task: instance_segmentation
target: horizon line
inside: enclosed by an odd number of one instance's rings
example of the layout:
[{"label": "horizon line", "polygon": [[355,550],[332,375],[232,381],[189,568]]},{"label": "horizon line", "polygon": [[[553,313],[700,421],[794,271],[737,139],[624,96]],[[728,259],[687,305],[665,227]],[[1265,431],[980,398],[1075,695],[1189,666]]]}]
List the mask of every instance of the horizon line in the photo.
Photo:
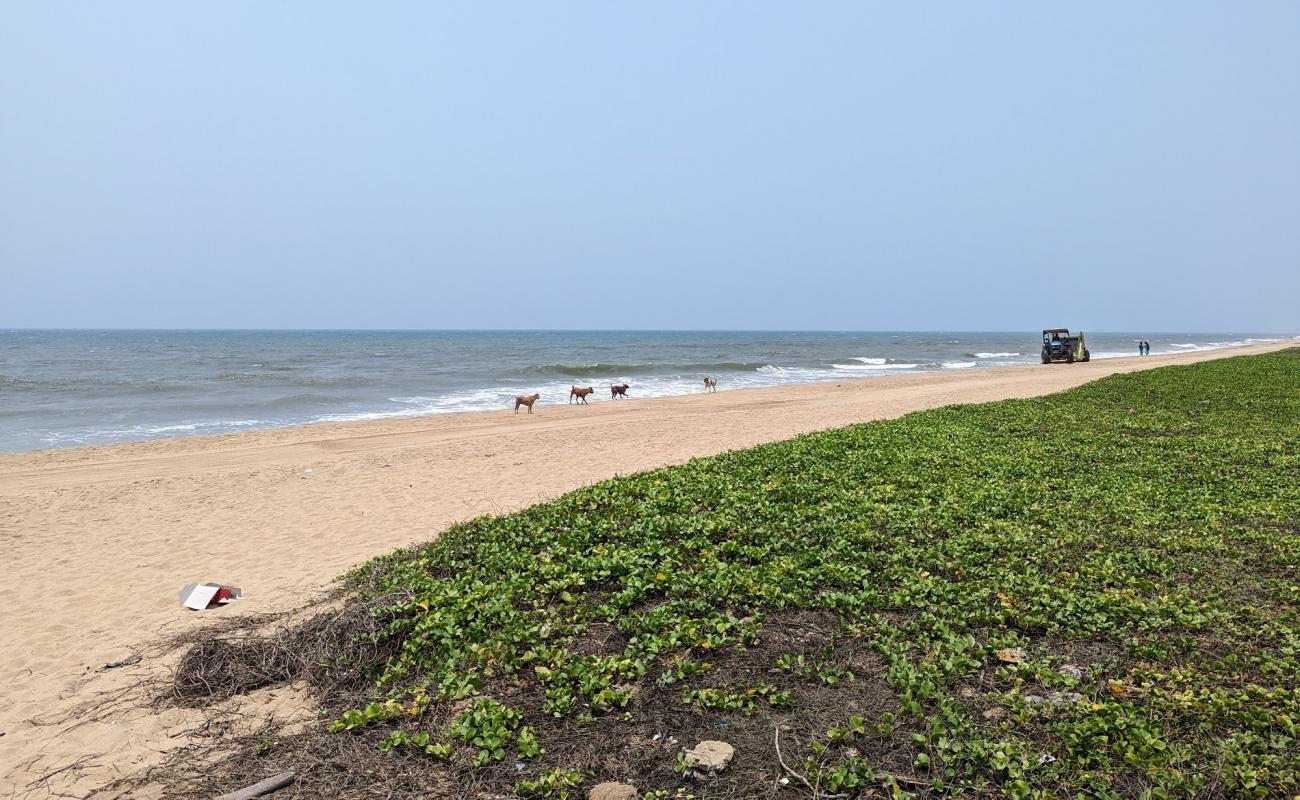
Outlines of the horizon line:
[{"label": "horizon line", "polygon": [[[761,328],[554,328],[534,327],[512,328],[460,328],[298,327],[1,327],[0,332],[142,332],[170,333],[191,332],[263,333],[267,332],[408,333],[700,333],[977,333],[1019,333],[1045,330],[1049,328],[923,329],[919,328],[907,329]],[[1218,333],[1299,336],[1296,332],[1279,331],[1212,329],[1155,330],[1149,331],[1093,328],[1095,333],[1142,333],[1146,335],[1175,334],[1205,334]],[[1073,329],[1086,334],[1088,329]]]}]

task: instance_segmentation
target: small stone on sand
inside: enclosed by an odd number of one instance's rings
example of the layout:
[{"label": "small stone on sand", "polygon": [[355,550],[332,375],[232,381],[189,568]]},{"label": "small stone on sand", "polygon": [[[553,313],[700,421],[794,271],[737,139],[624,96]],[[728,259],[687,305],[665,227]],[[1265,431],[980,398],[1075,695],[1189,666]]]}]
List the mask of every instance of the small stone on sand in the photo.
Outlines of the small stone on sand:
[{"label": "small stone on sand", "polygon": [[1001,661],[1007,663],[1022,663],[1024,660],[1024,654],[1022,648],[1011,648],[1007,649],[1000,649],[996,651],[996,657]]},{"label": "small stone on sand", "polygon": [[638,795],[636,788],[632,785],[614,782],[602,782],[591,789],[588,795],[589,800],[635,800]]},{"label": "small stone on sand", "polygon": [[1061,705],[1079,702],[1084,699],[1082,695],[1076,692],[1066,692],[1052,691],[1045,697],[1038,695],[1031,694],[1024,697],[1026,702],[1034,705],[1042,704],[1057,705]]},{"label": "small stone on sand", "polygon": [[693,749],[686,751],[685,760],[688,767],[714,772],[721,771],[730,763],[735,753],[734,747],[725,742],[713,740],[705,740],[697,744]]}]

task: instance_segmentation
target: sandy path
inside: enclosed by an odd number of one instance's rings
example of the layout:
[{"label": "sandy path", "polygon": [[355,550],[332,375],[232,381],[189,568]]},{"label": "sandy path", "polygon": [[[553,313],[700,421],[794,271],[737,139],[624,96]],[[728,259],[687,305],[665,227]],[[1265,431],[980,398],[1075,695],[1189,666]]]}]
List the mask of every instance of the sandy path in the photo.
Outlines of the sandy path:
[{"label": "sandy path", "polygon": [[[1295,344],[1284,342],[1229,350],[1097,361],[1088,364],[1011,367],[888,377],[672,398],[594,403],[590,406],[539,405],[533,416],[502,411],[262,431],[0,457],[0,777],[0,796],[82,794],[112,778],[133,770],[184,740],[170,738],[195,717],[185,712],[123,711],[99,722],[57,721],[80,704],[161,669],[156,662],[99,674],[93,670],[164,632],[178,631],[222,615],[292,608],[310,599],[333,578],[371,556],[432,537],[451,523],[481,514],[506,512],[598,480],[808,432],[950,404],[1024,397],[1059,391],[1112,373],[1273,350]],[[177,607],[176,592],[184,583],[210,579],[242,586],[246,599],[228,609],[191,615]],[[89,755],[85,770],[70,770],[44,782],[39,776]]]}]

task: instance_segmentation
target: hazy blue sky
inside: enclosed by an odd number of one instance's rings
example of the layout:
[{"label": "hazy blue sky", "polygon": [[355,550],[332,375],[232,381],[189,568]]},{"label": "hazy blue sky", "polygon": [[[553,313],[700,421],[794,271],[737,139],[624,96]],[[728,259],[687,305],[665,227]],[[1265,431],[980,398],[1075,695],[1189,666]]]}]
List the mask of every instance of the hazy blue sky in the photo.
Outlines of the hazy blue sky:
[{"label": "hazy blue sky", "polygon": [[0,2],[0,327],[581,327],[801,329],[1021,329],[1060,324],[1087,329],[1300,331],[1300,2],[924,3],[285,3]]}]

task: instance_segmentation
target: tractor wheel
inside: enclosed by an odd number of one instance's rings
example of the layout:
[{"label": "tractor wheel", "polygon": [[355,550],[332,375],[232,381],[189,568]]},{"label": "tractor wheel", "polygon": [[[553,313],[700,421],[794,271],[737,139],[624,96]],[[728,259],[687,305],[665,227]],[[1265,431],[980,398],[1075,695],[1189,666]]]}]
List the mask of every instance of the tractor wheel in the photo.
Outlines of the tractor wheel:
[{"label": "tractor wheel", "polygon": [[1090,361],[1090,352],[1085,348],[1083,355],[1082,361],[1086,363]]},{"label": "tractor wheel", "polygon": [[1074,353],[1071,350],[1066,356],[1066,363],[1073,364],[1075,361]]},{"label": "tractor wheel", "polygon": [[1044,348],[1041,352],[1041,363],[1045,364],[1049,363],[1050,357],[1047,350]]}]

